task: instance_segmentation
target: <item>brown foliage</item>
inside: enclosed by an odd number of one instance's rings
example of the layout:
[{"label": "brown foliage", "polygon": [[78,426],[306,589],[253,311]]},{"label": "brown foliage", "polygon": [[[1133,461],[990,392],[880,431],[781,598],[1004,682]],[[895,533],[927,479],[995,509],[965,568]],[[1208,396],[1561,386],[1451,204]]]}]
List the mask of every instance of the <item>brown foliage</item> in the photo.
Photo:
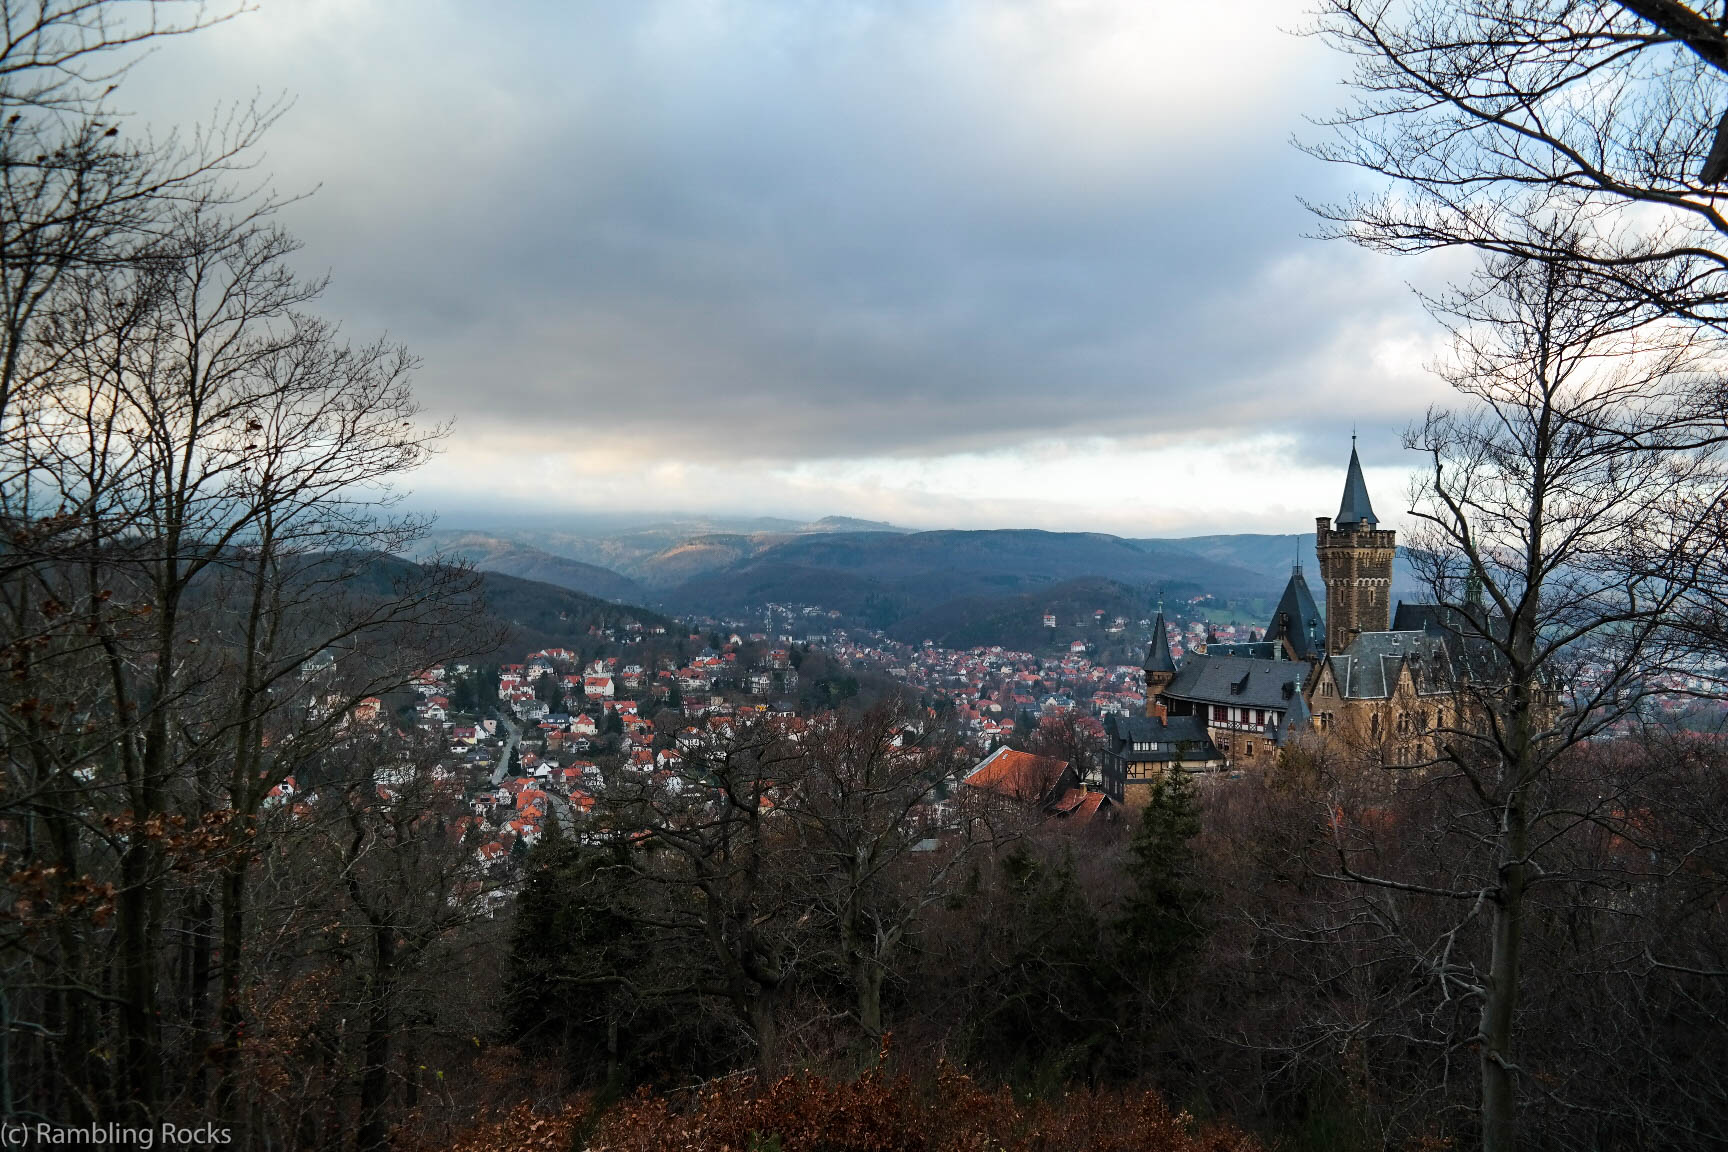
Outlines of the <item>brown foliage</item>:
[{"label": "brown foliage", "polygon": [[536,1110],[526,1101],[506,1111],[483,1116],[448,1141],[430,1141],[422,1139],[399,1139],[392,1145],[396,1152],[568,1152],[575,1144],[578,1127],[588,1117],[586,1104],[569,1103],[553,1111]]},{"label": "brown foliage", "polygon": [[1230,1125],[1199,1123],[1185,1113],[1173,1113],[1155,1092],[1075,1090],[1052,1102],[1017,1103],[1007,1090],[991,1092],[955,1070],[944,1067],[929,1084],[873,1071],[847,1082],[796,1074],[765,1084],[752,1077],[730,1077],[681,1098],[642,1094],[620,1106],[603,1120],[590,1147],[596,1152],[659,1152],[663,1150],[734,1152],[772,1148],[785,1152],[953,1152],[986,1148],[1011,1152],[1255,1152],[1261,1145]]}]

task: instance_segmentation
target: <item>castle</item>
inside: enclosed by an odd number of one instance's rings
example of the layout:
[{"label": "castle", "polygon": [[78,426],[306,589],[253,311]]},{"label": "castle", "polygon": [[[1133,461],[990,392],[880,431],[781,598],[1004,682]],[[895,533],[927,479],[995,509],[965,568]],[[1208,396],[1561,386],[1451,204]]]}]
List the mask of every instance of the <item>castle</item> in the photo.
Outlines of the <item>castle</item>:
[{"label": "castle", "polygon": [[1283,746],[1303,734],[1318,733],[1347,744],[1388,767],[1418,765],[1435,754],[1435,732],[1458,722],[1463,703],[1461,687],[1489,656],[1479,637],[1472,638],[1455,611],[1432,604],[1391,604],[1395,532],[1378,526],[1353,440],[1338,516],[1316,518],[1316,551],[1328,609],[1323,615],[1297,563],[1260,642],[1209,646],[1175,664],[1162,611],[1156,617],[1146,659],[1146,713],[1111,724],[1103,774],[1106,793],[1119,802],[1143,803],[1151,782],[1169,766],[1200,773],[1270,764]]}]

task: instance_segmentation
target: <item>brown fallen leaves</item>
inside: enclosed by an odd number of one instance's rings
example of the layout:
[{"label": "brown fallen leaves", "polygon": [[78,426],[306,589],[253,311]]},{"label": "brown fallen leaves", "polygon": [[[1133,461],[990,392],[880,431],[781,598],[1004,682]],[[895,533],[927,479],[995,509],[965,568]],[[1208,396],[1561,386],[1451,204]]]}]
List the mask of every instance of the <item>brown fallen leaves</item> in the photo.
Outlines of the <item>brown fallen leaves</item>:
[{"label": "brown fallen leaves", "polygon": [[1261,1152],[1261,1144],[1228,1124],[1202,1123],[1172,1110],[1154,1092],[1074,1090],[1055,1101],[1016,1102],[1006,1090],[990,1091],[953,1069],[942,1069],[930,1081],[870,1072],[848,1082],[797,1074],[765,1084],[751,1077],[731,1077],[692,1092],[663,1096],[643,1091],[601,1116],[585,1145],[575,1143],[586,1119],[575,1106],[554,1114],[538,1114],[524,1106],[500,1118],[471,1126],[440,1152],[560,1152],[583,1146],[591,1152]]}]

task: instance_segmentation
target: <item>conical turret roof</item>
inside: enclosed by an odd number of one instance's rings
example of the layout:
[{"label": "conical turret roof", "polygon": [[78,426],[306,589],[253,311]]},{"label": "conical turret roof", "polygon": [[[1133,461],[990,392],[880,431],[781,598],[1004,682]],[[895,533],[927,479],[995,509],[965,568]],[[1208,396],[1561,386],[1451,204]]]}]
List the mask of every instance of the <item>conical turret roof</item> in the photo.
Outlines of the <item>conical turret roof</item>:
[{"label": "conical turret roof", "polygon": [[1166,624],[1162,610],[1156,616],[1144,668],[1149,673],[1174,673],[1176,670],[1168,639]]},{"label": "conical turret roof", "polygon": [[1301,565],[1297,563],[1279,601],[1264,637],[1266,641],[1281,643],[1287,640],[1294,659],[1306,660],[1318,657],[1324,649],[1325,627],[1324,618],[1306,582]]},{"label": "conical turret roof", "polygon": [[1377,526],[1378,520],[1371,505],[1353,437],[1352,449],[1348,466],[1346,482],[1340,508],[1334,524],[1339,528],[1365,525],[1371,528]]}]

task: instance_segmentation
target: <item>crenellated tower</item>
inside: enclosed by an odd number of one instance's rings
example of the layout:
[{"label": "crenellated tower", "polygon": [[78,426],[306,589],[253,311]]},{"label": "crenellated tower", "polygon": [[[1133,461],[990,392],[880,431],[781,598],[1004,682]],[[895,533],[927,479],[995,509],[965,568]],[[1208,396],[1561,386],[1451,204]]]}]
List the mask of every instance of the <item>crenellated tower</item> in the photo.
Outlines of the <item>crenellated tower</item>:
[{"label": "crenellated tower", "polygon": [[1317,518],[1317,552],[1321,575],[1326,591],[1326,652],[1333,655],[1344,651],[1359,633],[1389,631],[1391,623],[1391,587],[1396,532],[1379,529],[1367,492],[1353,438],[1345,488],[1337,519]]}]

